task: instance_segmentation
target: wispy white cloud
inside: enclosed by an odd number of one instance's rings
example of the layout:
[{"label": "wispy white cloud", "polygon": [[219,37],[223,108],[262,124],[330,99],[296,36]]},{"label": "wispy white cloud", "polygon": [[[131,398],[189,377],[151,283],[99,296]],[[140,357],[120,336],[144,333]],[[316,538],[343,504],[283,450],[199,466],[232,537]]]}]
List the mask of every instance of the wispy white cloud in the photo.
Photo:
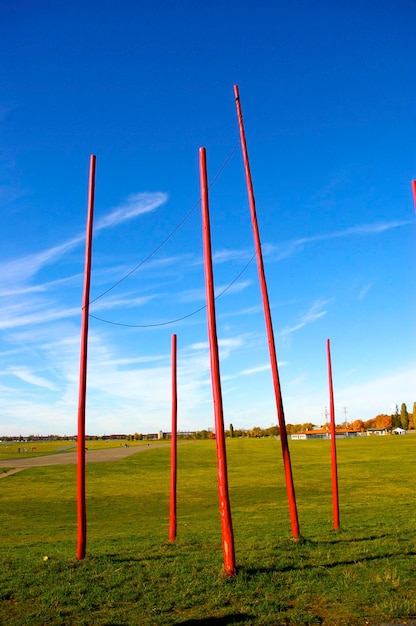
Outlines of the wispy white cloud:
[{"label": "wispy white cloud", "polygon": [[[271,368],[270,363],[243,370],[239,373],[243,376],[248,376],[266,371],[270,370]],[[282,362],[278,364],[281,365],[286,364]]]},{"label": "wispy white cloud", "polygon": [[295,324],[291,326],[288,326],[282,329],[279,334],[280,337],[284,337],[289,335],[301,329],[307,325],[321,318],[327,314],[327,310],[323,309],[331,300],[322,300],[320,299],[315,302],[312,305],[304,314],[300,316],[299,321]]},{"label": "wispy white cloud", "polygon": [[91,312],[96,312],[101,310],[105,310],[119,308],[130,308],[143,306],[152,300],[156,297],[155,295],[141,296],[125,294],[121,297],[108,297],[103,300],[99,300],[91,306]]},{"label": "wispy white cloud", "polygon": [[[244,281],[237,281],[230,286],[226,285],[219,285],[215,287],[215,294],[214,294],[216,298],[223,295],[229,295],[244,291],[246,289],[251,286],[253,282],[249,280]],[[185,302],[194,302],[205,301],[206,297],[205,289],[201,287],[200,289],[184,290],[180,296],[180,301]]]},{"label": "wispy white cloud", "polygon": [[[239,347],[244,344],[244,339],[241,335],[240,337],[219,339],[218,342],[219,347],[230,349]],[[210,344],[207,341],[194,343],[189,346],[189,349],[193,351],[202,350],[208,350]]]},{"label": "wispy white cloud", "polygon": [[168,197],[166,193],[160,192],[152,193],[135,193],[130,195],[123,203],[116,207],[109,213],[98,220],[94,230],[100,230],[104,228],[113,227],[121,223],[146,213],[152,212],[167,201]]},{"label": "wispy white cloud", "polygon": [[303,237],[274,245],[262,246],[264,252],[270,258],[277,261],[291,256],[302,251],[306,245],[339,238],[370,236],[375,235],[397,228],[415,223],[410,220],[388,222],[377,222],[370,224],[357,225],[346,229],[329,233],[320,234],[307,237]]},{"label": "wispy white cloud", "polygon": [[219,319],[225,319],[231,317],[243,316],[248,315],[254,315],[263,312],[263,307],[260,305],[256,306],[248,307],[247,308],[235,310],[227,312],[221,312],[218,316]]},{"label": "wispy white cloud", "polygon": [[28,369],[24,367],[10,367],[9,369],[10,373],[28,384],[40,387],[54,391],[57,389],[56,385],[49,380],[36,374]]},{"label": "wispy white cloud", "polygon": [[234,261],[248,261],[253,255],[253,249],[225,249],[214,252],[212,258],[214,263],[226,263]]},{"label": "wispy white cloud", "polygon": [[[80,306],[63,306],[61,297],[67,288],[81,282],[81,273],[45,282],[36,282],[35,277],[44,267],[56,263],[62,258],[84,242],[84,235],[77,235],[53,247],[10,261],[0,263],[0,295],[2,299],[2,306],[0,310],[0,329],[9,331],[19,327],[39,325],[80,315]],[[112,227],[147,212],[154,210],[167,200],[167,195],[158,191],[157,193],[133,194],[126,202],[112,210],[98,222],[98,230]],[[96,309],[141,306],[155,296],[138,296],[129,294],[120,298],[111,297],[96,305]]]},{"label": "wispy white cloud", "polygon": [[[262,373],[271,369],[270,363],[258,366],[237,371],[237,372],[225,375],[221,377],[223,381],[228,381],[237,379],[243,377],[251,376]],[[278,364],[280,365],[278,366],[287,364],[283,362]]]},{"label": "wispy white cloud", "polygon": [[63,278],[33,285],[22,284],[10,285],[2,289],[0,287],[0,297],[17,296],[44,293],[55,289],[59,289],[73,285],[78,285],[82,284],[82,273],[79,273]]},{"label": "wispy white cloud", "polygon": [[[55,262],[84,242],[85,236],[80,234],[58,245],[34,254],[27,255],[16,260],[0,263],[0,288],[3,292],[12,285],[19,287],[18,283],[24,283],[38,273],[42,268]],[[121,223],[134,218],[139,215],[153,211],[167,201],[167,194],[160,192],[153,193],[141,193],[133,194],[123,203],[98,220],[96,226],[97,231],[107,228],[116,226]]]},{"label": "wispy white cloud", "polygon": [[[409,225],[415,222],[411,220],[397,220],[388,222],[375,222],[371,224],[363,224],[330,233],[324,233],[280,242],[276,244],[266,242],[262,243],[262,252],[265,259],[276,261],[282,260],[300,252],[309,244],[317,243],[328,240],[351,237],[359,237],[376,235],[390,230]],[[225,249],[219,250],[213,253],[213,262],[218,264],[236,261],[245,262],[251,259],[253,255],[253,248],[242,248],[240,249]],[[195,262],[200,264],[204,262],[201,257]]]},{"label": "wispy white cloud", "polygon": [[370,290],[372,286],[371,284],[366,284],[368,285],[364,285],[360,290],[358,296],[358,300],[360,300],[360,301],[364,299]]},{"label": "wispy white cloud", "polygon": [[55,306],[38,303],[36,307],[38,309],[35,313],[34,309],[35,305],[29,306],[26,302],[21,305],[15,305],[4,308],[0,313],[0,329],[4,330],[16,328],[23,326],[36,325],[80,315],[80,308],[71,308]]},{"label": "wispy white cloud", "polygon": [[71,239],[61,244],[38,253],[31,254],[12,261],[4,262],[0,264],[0,289],[3,291],[8,287],[28,280],[39,272],[44,266],[55,262],[65,254],[78,245],[83,241],[83,237],[79,236]]}]

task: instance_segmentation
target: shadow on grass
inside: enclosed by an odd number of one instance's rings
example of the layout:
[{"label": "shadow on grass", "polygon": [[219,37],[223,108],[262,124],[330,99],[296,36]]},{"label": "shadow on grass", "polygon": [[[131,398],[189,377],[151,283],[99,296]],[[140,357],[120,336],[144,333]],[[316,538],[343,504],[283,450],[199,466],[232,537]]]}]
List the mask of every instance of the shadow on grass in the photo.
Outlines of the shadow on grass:
[{"label": "shadow on grass", "polygon": [[245,614],[235,614],[231,615],[215,618],[217,617],[210,617],[199,619],[192,619],[180,622],[177,622],[177,626],[200,626],[212,624],[216,626],[226,625],[244,622],[253,619],[253,616]]},{"label": "shadow on grass", "polygon": [[116,563],[129,563],[138,562],[136,563],[174,559],[179,557],[174,554],[167,554],[146,556],[124,556],[116,554],[109,553],[104,555],[97,555],[90,557],[90,560],[99,561],[108,561]]},{"label": "shadow on grass", "polygon": [[355,538],[346,537],[344,538],[335,536],[333,539],[313,540],[308,539],[304,539],[303,544],[306,545],[331,545],[343,543],[347,543],[349,544],[369,541],[373,541],[379,539],[384,539],[390,536],[388,533],[381,535],[371,535],[367,537]]},{"label": "shadow on grass", "polygon": [[243,566],[238,567],[238,571],[243,573],[250,577],[253,577],[259,574],[268,573],[281,572],[279,573],[298,571],[311,570],[319,568],[321,570],[330,569],[341,566],[354,565],[361,563],[384,560],[392,557],[405,556],[416,556],[416,552],[414,551],[396,553],[392,552],[376,556],[371,556],[347,560],[337,561],[330,563],[323,564],[319,563],[313,564],[307,564],[300,566],[268,567],[250,568],[246,568]]}]

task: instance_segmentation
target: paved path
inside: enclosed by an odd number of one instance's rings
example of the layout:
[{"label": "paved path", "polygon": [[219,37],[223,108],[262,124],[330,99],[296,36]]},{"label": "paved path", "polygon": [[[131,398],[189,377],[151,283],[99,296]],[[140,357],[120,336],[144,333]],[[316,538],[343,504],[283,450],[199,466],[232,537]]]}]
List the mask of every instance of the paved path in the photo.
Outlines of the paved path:
[{"label": "paved path", "polygon": [[[6,473],[1,473],[0,478],[3,478],[28,468],[44,466],[61,465],[76,464],[77,460],[77,451],[62,453],[45,456],[31,457],[33,458],[12,459],[0,461],[0,467],[14,468]],[[150,446],[136,446],[99,449],[100,450],[87,450],[85,454],[86,463],[118,461],[136,453],[143,452],[159,447],[165,447],[170,445],[168,442],[163,444],[153,444]]]}]

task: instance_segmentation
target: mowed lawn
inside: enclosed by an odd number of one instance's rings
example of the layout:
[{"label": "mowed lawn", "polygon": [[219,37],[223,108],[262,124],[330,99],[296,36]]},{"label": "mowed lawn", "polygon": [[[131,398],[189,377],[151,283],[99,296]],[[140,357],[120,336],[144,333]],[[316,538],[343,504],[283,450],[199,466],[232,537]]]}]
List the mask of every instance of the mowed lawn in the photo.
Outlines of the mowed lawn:
[{"label": "mowed lawn", "polygon": [[84,561],[76,561],[76,466],[39,467],[0,479],[1,517],[0,552],[0,625],[70,625],[255,624],[284,625],[323,624],[327,626],[377,624],[416,616],[416,555],[415,466],[416,436],[408,435],[400,437],[361,438],[337,441],[339,472],[341,531],[333,531],[331,489],[330,443],[326,441],[290,441],[302,542],[292,542],[279,440],[271,439],[227,439],[229,480],[238,573],[232,580],[224,575],[217,487],[215,441],[189,442],[178,447],[178,535],[175,544],[168,544],[170,448],[151,448],[116,463],[87,464],[87,509],[88,523],[87,556]]}]

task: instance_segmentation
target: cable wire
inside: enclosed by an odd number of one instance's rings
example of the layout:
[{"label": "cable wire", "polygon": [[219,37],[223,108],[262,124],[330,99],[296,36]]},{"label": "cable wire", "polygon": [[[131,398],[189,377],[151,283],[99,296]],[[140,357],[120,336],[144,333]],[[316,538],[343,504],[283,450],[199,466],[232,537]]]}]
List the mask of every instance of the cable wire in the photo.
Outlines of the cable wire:
[{"label": "cable wire", "polygon": [[[119,280],[89,302],[90,305],[99,300],[123,282],[134,273],[156,254],[173,236],[186,221],[200,204],[200,200],[198,200],[175,227],[156,248],[155,248],[137,265]],[[209,189],[215,184],[228,164],[237,148],[239,143],[238,140],[227,157],[210,184]]]},{"label": "cable wire", "polygon": [[[205,304],[203,306],[192,312],[186,315],[176,319],[159,323],[138,325],[136,324],[130,324],[115,322],[101,318],[90,313],[88,316],[98,321],[112,325],[125,327],[132,328],[144,328],[157,327],[169,325],[183,320],[189,318],[207,308]],[[242,275],[246,270],[252,262],[256,256],[255,252],[247,263],[239,273],[215,298],[216,300],[226,293],[231,287]]]}]

